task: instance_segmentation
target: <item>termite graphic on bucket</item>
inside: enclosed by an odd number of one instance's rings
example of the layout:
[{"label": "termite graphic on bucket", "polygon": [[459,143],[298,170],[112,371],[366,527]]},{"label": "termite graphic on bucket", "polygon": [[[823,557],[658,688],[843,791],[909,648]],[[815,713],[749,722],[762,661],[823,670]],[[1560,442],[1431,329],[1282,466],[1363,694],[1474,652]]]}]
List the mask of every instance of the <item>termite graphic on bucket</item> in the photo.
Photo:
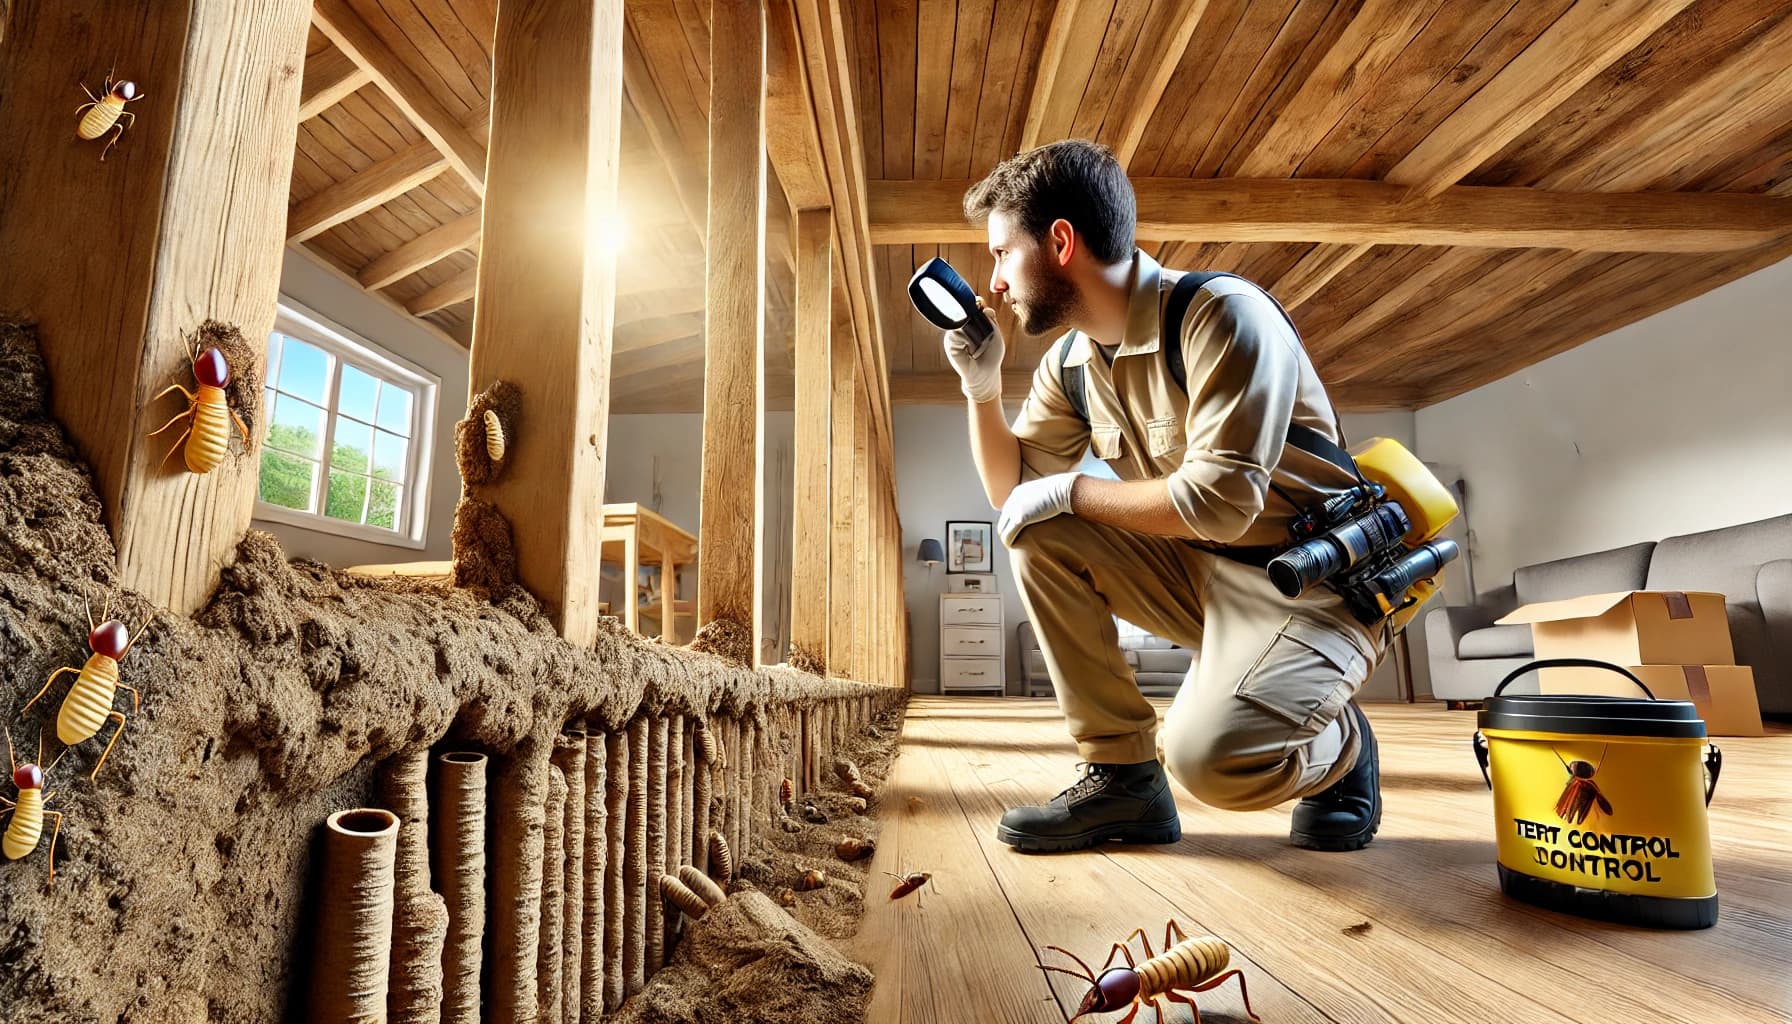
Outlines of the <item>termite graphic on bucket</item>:
[{"label": "termite graphic on bucket", "polygon": [[1585,821],[1593,806],[1597,805],[1601,813],[1610,816],[1613,812],[1612,805],[1602,793],[1594,779],[1604,760],[1603,748],[1598,766],[1583,760],[1568,761],[1556,752],[1569,776],[1569,780],[1556,804],[1556,814],[1562,820],[1571,824],[1580,824]]},{"label": "termite graphic on bucket", "polygon": [[[1707,743],[1706,726],[1690,701],[1656,700],[1642,682],[1624,668],[1586,659],[1546,659],[1527,664],[1505,677],[1481,710],[1473,747],[1493,795],[1500,888],[1513,898],[1568,913],[1653,927],[1702,928],[1715,924],[1718,906],[1706,810],[1721,768],[1721,752]],[[1631,678],[1643,696],[1502,695],[1503,690],[1521,675],[1544,667],[1606,668]]]}]

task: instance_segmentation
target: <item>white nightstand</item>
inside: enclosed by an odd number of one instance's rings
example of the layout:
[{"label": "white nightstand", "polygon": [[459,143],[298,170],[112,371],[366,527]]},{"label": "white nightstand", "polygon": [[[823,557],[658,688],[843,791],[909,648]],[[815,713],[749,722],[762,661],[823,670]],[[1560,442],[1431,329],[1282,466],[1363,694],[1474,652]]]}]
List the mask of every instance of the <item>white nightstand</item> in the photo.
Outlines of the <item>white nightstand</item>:
[{"label": "white nightstand", "polygon": [[998,594],[944,593],[940,595],[940,692],[992,690],[999,694],[1005,692],[1004,638],[1002,597]]}]

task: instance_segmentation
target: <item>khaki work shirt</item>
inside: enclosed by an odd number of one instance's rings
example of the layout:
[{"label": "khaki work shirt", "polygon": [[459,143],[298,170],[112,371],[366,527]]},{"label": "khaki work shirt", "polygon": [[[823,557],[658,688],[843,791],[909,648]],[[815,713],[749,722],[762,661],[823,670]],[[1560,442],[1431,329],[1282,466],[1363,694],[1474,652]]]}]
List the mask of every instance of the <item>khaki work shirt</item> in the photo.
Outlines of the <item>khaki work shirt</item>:
[{"label": "khaki work shirt", "polygon": [[[1135,249],[1126,329],[1110,366],[1087,335],[1074,331],[1048,348],[1012,428],[1019,442],[1024,479],[1073,470],[1089,448],[1123,480],[1163,479],[1190,538],[1212,545],[1284,546],[1298,510],[1270,489],[1271,481],[1306,509],[1355,483],[1342,468],[1283,442],[1291,419],[1343,443],[1334,410],[1297,335],[1274,300],[1261,289],[1235,277],[1215,277],[1194,295],[1181,326],[1187,391],[1177,385],[1159,348],[1164,307],[1181,272],[1163,269],[1149,255]],[[1089,423],[1081,421],[1062,387],[1061,364],[1082,365]]]}]

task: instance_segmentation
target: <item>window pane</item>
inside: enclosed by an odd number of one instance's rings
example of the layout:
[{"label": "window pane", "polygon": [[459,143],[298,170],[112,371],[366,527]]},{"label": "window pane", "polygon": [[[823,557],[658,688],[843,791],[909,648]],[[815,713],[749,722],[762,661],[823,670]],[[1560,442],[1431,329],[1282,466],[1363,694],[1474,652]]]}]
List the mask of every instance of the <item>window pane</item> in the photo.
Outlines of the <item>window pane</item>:
[{"label": "window pane", "polygon": [[377,379],[345,363],[341,370],[337,411],[366,423],[373,423],[375,398],[378,387]]},{"label": "window pane", "polygon": [[344,473],[332,468],[329,474],[329,485],[323,514],[329,518],[358,523],[362,521],[363,508],[367,494],[368,478],[356,474]]},{"label": "window pane", "polygon": [[411,410],[412,396],[409,391],[385,381],[381,388],[377,422],[378,426],[406,437],[410,435]]},{"label": "window pane", "polygon": [[372,483],[366,522],[370,525],[396,530],[398,522],[398,505],[403,491],[402,487],[397,484],[375,479]]},{"label": "window pane", "polygon": [[331,459],[332,476],[338,470],[365,475],[369,470],[373,428],[339,417],[336,422]]},{"label": "window pane", "polygon": [[328,357],[322,350],[290,337],[284,340],[278,385],[279,389],[320,405],[326,403],[325,387],[329,372]]},{"label": "window pane", "polygon": [[289,395],[282,394],[277,397],[267,439],[267,443],[270,447],[315,458],[321,457],[325,418],[324,409],[296,399]]},{"label": "window pane", "polygon": [[312,512],[310,503],[317,463],[280,452],[264,448],[259,464],[259,497],[263,501],[286,508]]},{"label": "window pane", "polygon": [[408,440],[382,430],[376,432],[374,456],[374,470],[372,475],[386,480],[401,481],[405,480],[405,458]]}]

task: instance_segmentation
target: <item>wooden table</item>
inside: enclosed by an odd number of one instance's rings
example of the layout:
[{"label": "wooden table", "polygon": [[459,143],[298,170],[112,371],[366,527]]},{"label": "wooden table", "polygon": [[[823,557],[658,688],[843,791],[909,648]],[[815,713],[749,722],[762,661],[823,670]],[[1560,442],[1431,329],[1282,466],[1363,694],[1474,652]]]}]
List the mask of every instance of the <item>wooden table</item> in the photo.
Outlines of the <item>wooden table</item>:
[{"label": "wooden table", "polygon": [[[659,617],[661,638],[676,643],[676,620],[682,615],[694,615],[688,604],[674,599],[677,569],[694,563],[697,556],[697,538],[651,510],[630,502],[605,504],[601,561],[621,564],[625,579],[624,620],[630,631],[640,632],[639,621],[643,612]],[[638,572],[641,565],[657,565],[661,567],[658,598],[643,607],[635,600]]]}]

